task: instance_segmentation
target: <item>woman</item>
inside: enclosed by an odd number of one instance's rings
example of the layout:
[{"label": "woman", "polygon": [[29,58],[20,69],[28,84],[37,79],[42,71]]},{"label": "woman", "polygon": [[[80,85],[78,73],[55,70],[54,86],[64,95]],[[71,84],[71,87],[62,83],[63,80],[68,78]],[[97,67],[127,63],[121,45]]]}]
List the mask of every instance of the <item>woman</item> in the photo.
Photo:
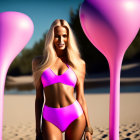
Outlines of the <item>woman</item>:
[{"label": "woman", "polygon": [[[64,20],[60,20],[58,19],[53,22],[49,31],[46,36],[44,51],[42,56],[35,57],[32,61],[32,69],[34,78],[34,82],[36,90],[35,110],[36,120],[36,139],[51,140],[62,140],[62,132],[66,131],[65,132],[65,140],[81,140],[85,129],[85,139],[92,140],[92,129],[90,125],[87,108],[86,102],[84,96],[84,81],[86,70],[85,64],[84,60],[82,60],[71,30],[69,24]],[[74,97],[74,88],[76,88],[76,100]],[[42,116],[42,126],[41,123],[41,114]]]}]

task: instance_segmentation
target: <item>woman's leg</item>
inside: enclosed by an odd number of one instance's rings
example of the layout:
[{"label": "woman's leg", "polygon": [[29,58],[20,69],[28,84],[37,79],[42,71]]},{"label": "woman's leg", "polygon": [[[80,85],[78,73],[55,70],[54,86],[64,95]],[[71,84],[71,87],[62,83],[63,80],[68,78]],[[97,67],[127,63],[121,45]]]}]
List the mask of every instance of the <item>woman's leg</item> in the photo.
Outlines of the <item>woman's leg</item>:
[{"label": "woman's leg", "polygon": [[83,135],[86,124],[85,116],[84,113],[83,114],[71,123],[68,127],[65,132],[65,140],[81,140],[81,139]]},{"label": "woman's leg", "polygon": [[62,133],[59,128],[58,128],[50,122],[45,120],[42,116],[42,132],[43,140],[62,140]]}]

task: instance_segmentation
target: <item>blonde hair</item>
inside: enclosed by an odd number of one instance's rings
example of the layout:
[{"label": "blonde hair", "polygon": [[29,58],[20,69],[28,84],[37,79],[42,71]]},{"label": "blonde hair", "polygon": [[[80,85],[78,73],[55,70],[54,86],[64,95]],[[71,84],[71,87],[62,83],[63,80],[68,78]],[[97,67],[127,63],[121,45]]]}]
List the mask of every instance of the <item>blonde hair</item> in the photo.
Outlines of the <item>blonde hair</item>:
[{"label": "blonde hair", "polygon": [[40,79],[42,72],[46,69],[52,64],[54,64],[56,57],[57,57],[56,52],[54,48],[53,40],[54,38],[54,28],[58,26],[61,26],[66,28],[68,32],[68,44],[66,48],[67,52],[66,55],[68,62],[67,60],[67,64],[71,65],[73,68],[76,74],[78,74],[80,67],[77,67],[81,64],[79,60],[82,60],[79,49],[78,50],[77,44],[75,40],[75,38],[69,25],[67,22],[67,21],[60,19],[56,19],[52,24],[47,34],[46,35],[45,44],[43,52],[43,58],[39,65],[38,65],[33,73],[34,81],[34,85]]}]

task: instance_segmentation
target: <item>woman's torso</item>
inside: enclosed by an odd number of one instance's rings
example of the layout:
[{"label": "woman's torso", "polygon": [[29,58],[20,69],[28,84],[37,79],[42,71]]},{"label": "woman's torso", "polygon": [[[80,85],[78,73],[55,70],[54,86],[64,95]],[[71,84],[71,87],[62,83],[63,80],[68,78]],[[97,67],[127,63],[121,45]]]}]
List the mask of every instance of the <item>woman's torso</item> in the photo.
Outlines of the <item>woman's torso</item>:
[{"label": "woman's torso", "polygon": [[45,105],[56,108],[63,107],[67,106],[71,104],[75,101],[74,94],[74,86],[70,85],[65,83],[65,76],[69,76],[69,74],[72,74],[73,78],[75,78],[74,84],[76,85],[76,82],[77,78],[72,68],[68,65],[60,60],[59,59],[56,63],[47,69],[48,71],[44,71],[42,74],[47,73],[44,72],[47,72],[48,75],[50,71],[50,73],[56,78],[54,79],[61,79],[59,80],[64,82],[58,82],[56,83],[53,81],[52,80],[53,84],[49,85],[44,87],[45,104]]}]

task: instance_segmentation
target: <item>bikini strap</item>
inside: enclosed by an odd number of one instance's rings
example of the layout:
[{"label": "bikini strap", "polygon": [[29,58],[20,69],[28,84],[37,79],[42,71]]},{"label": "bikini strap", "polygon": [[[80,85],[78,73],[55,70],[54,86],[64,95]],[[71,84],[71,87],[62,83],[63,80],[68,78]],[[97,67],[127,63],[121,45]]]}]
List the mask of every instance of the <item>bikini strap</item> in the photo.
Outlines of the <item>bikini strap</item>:
[{"label": "bikini strap", "polygon": [[66,65],[69,67],[69,65],[67,63]]}]

